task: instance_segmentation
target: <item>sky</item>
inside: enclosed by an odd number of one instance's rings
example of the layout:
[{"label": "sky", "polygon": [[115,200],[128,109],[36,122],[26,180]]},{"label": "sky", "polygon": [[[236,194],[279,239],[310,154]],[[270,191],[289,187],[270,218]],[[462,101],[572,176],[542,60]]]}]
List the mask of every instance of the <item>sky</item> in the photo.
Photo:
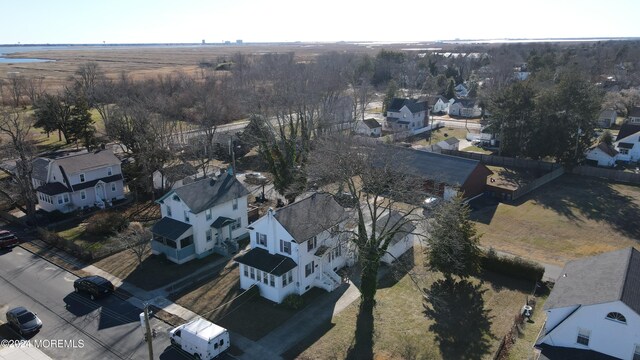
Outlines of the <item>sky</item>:
[{"label": "sky", "polygon": [[640,37],[640,0],[536,0],[532,1],[476,0],[441,1],[417,0],[388,1],[338,0],[305,1],[301,0],[82,0],[0,0],[0,44],[159,43],[216,43],[241,39],[245,42],[293,42],[378,41],[385,42],[447,40],[458,39]]}]

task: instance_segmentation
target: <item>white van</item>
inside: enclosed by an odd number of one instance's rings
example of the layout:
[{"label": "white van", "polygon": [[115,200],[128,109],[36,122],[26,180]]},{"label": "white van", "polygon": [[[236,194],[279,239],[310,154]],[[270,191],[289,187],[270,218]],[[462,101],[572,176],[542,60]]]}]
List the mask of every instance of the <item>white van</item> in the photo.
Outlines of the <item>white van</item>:
[{"label": "white van", "polygon": [[172,345],[179,347],[184,351],[192,355],[197,359],[207,360],[215,358],[230,347],[230,343],[229,332],[224,328],[202,318],[198,318],[188,323],[179,326],[169,331],[169,337]]}]

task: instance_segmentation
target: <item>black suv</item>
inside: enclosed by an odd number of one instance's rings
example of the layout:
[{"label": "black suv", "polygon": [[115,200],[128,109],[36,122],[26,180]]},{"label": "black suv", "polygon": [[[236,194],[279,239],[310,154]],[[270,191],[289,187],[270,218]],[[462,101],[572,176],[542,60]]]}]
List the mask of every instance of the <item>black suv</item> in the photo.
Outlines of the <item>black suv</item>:
[{"label": "black suv", "polygon": [[113,284],[108,280],[100,276],[95,275],[77,279],[74,283],[74,289],[76,293],[83,292],[88,293],[92,301],[99,297],[105,296],[113,292],[115,288]]},{"label": "black suv", "polygon": [[8,311],[6,314],[7,323],[16,331],[21,335],[26,335],[34,333],[40,330],[42,326],[42,321],[32,312],[23,307],[17,307]]}]

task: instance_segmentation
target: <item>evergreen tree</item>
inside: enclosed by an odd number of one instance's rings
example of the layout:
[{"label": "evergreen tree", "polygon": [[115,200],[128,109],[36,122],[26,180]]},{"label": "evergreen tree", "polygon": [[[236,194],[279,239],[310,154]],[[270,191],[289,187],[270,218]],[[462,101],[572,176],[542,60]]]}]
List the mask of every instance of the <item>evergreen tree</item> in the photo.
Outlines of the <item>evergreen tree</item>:
[{"label": "evergreen tree", "polygon": [[453,79],[450,79],[445,92],[443,95],[448,99],[454,98],[455,96],[455,83]]}]

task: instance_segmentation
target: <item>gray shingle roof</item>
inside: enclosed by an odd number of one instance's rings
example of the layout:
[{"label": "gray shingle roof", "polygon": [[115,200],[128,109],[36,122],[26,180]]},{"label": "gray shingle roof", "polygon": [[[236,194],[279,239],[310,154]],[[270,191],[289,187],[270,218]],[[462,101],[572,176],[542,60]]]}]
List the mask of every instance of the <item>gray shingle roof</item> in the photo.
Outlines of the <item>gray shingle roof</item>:
[{"label": "gray shingle roof", "polygon": [[460,140],[455,137],[450,137],[443,141],[450,145],[456,144],[460,142]]},{"label": "gray shingle roof", "polygon": [[390,104],[387,110],[389,111],[398,112],[403,106],[407,106],[408,109],[413,113],[417,113],[422,111],[426,111],[428,108],[428,103],[425,101],[419,102],[413,99],[398,98],[394,98]]},{"label": "gray shingle roof", "polygon": [[442,182],[452,186],[460,186],[465,183],[477,166],[484,166],[479,161],[475,160],[407,148],[395,147],[393,148],[397,153],[397,158],[400,164],[403,168],[401,169],[422,177],[439,182]]},{"label": "gray shingle roof", "polygon": [[121,164],[121,162],[113,153],[111,150],[102,150],[100,151],[78,154],[55,159],[55,161],[59,166],[63,168],[67,175],[79,173],[89,170]]},{"label": "gray shingle roof", "polygon": [[313,195],[292,204],[279,209],[275,212],[275,217],[278,221],[294,239],[297,243],[301,243],[318,234],[347,219],[347,213],[330,194],[322,193],[314,193]]},{"label": "gray shingle roof", "polygon": [[[384,232],[387,233],[394,228],[399,221],[401,221],[403,215],[395,210],[391,210],[389,213],[379,219],[376,223],[379,229],[384,229]],[[417,228],[412,223],[405,220],[405,222],[398,230],[394,235],[389,245],[394,245],[413,232]]]},{"label": "gray shingle roof", "polygon": [[271,254],[266,250],[259,248],[253,248],[243,255],[236,257],[235,260],[237,262],[277,276],[281,276],[296,267],[297,265],[293,259],[279,254]]},{"label": "gray shingle roof", "polygon": [[611,157],[615,157],[618,153],[613,147],[603,142],[604,143],[601,143],[596,147],[606,154]]},{"label": "gray shingle roof", "polygon": [[637,133],[640,132],[640,124],[630,123],[624,123],[621,127],[617,137],[616,136],[616,141],[622,140],[623,139],[629,136]]},{"label": "gray shingle roof", "polygon": [[362,121],[368,128],[372,129],[381,127],[381,125],[377,120],[373,119],[366,119]]},{"label": "gray shingle roof", "polygon": [[56,182],[54,183],[48,183],[41,186],[36,189],[36,191],[49,195],[56,195],[70,192],[70,191],[66,186],[61,183]]},{"label": "gray shingle roof", "polygon": [[188,206],[192,213],[197,214],[205,210],[234,199],[248,195],[249,191],[234,177],[225,172],[216,180],[210,178],[206,178],[175,189],[164,195],[159,201],[161,201],[168,196],[173,193],[177,194],[180,199]]},{"label": "gray shingle roof", "polygon": [[183,234],[192,227],[192,225],[168,217],[164,217],[154,224],[151,229],[152,233],[175,241]]},{"label": "gray shingle roof", "polygon": [[33,166],[32,178],[43,181],[47,181],[48,169],[48,165],[49,167],[50,160],[45,158],[35,158],[37,159],[33,160],[32,166]]},{"label": "gray shingle roof", "polygon": [[628,116],[631,117],[640,117],[640,107],[633,107],[629,112]]},{"label": "gray shingle roof", "polygon": [[105,183],[109,183],[114,181],[123,180],[123,178],[122,174],[116,174],[98,179],[97,179],[72,185],[73,191],[76,191],[84,189],[95,186],[97,183],[101,181]]},{"label": "gray shingle roof", "polygon": [[619,301],[623,302],[638,314],[640,314],[640,253],[632,247],[624,249],[605,253],[568,262],[565,266],[553,289],[544,306],[545,310],[576,305],[589,305]]}]

